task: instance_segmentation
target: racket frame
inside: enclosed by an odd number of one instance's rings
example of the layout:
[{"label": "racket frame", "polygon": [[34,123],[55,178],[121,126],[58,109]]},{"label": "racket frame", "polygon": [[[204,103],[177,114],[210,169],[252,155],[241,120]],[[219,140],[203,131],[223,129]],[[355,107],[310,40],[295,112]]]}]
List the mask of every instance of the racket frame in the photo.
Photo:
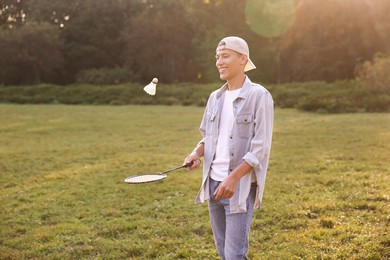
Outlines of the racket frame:
[{"label": "racket frame", "polygon": [[[127,177],[125,180],[126,183],[129,184],[140,184],[154,182],[164,180],[167,176],[166,174],[162,173],[153,173],[149,174],[141,174]],[[161,176],[161,178],[157,179],[155,179],[147,181],[138,181],[140,182],[134,181],[127,181],[133,179],[134,179],[141,176],[151,176],[149,175],[156,176]]]},{"label": "racket frame", "polygon": [[[193,161],[191,162],[186,164],[169,170],[165,171],[161,173],[157,173],[141,174],[130,176],[125,179],[125,182],[128,184],[140,184],[154,182],[163,180],[167,177],[166,173],[167,173],[178,170],[180,169],[189,167],[193,165]],[[158,176],[162,176],[162,178],[148,181],[136,182],[128,182],[127,180],[141,176],[147,176],[149,175]]]}]

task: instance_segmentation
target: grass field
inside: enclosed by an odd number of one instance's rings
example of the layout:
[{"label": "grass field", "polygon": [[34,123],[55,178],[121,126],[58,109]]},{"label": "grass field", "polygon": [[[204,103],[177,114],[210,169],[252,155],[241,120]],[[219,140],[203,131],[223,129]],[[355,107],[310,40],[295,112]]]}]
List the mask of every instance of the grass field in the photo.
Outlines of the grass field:
[{"label": "grass field", "polygon": [[[197,170],[189,173],[183,171],[173,172],[162,182],[140,185],[127,185],[122,181],[129,175],[147,172],[154,172],[179,166],[199,139],[198,126],[202,117],[203,107],[125,106],[0,105],[0,194],[1,204],[0,259],[217,259],[213,243],[206,205],[195,205],[194,200],[200,184],[201,172]],[[350,114],[324,115],[300,112],[290,109],[277,109],[275,115],[274,139],[262,210],[255,212],[250,240],[250,259],[390,259],[390,114]]]}]

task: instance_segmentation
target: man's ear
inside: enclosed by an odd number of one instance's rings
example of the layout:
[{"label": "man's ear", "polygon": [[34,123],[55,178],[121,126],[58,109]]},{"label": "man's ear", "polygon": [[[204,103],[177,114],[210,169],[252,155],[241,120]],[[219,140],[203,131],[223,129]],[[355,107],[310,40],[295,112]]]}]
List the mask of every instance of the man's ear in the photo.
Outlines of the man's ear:
[{"label": "man's ear", "polygon": [[241,54],[241,59],[240,64],[242,65],[246,65],[246,64],[248,61],[248,56],[243,54],[242,56]]}]

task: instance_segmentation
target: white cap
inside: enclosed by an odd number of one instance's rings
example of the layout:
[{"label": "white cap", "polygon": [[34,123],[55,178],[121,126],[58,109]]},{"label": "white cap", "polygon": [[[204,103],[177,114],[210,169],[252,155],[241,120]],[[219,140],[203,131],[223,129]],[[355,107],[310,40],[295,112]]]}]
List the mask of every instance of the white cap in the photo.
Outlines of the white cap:
[{"label": "white cap", "polygon": [[229,49],[245,55],[248,57],[248,61],[244,69],[245,72],[255,69],[256,69],[256,67],[253,63],[249,57],[249,48],[247,42],[241,38],[234,36],[229,36],[231,37],[226,37],[219,42],[216,52],[217,51],[224,49]]}]

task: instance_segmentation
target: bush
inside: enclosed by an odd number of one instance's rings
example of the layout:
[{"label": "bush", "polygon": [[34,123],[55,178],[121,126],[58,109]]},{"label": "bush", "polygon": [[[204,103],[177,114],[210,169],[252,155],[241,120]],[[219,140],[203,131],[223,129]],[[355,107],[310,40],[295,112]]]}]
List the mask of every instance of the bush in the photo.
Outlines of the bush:
[{"label": "bush", "polygon": [[159,100],[159,104],[171,106],[174,105],[178,105],[180,104],[178,100],[174,97],[170,96],[171,97],[164,97]]},{"label": "bush", "polygon": [[270,90],[274,97],[276,106],[285,107],[297,108],[301,110],[322,113],[332,113],[369,112],[386,112],[390,111],[390,104],[389,100],[390,96],[384,89],[373,88],[369,86],[361,84],[355,81],[339,81],[329,84],[322,82],[295,83],[291,84],[271,86]]},{"label": "bush", "polygon": [[98,85],[111,84],[118,84],[126,82],[135,81],[136,78],[133,72],[128,69],[124,68],[102,68],[100,69],[92,69],[84,70],[80,72],[76,75],[76,82],[79,84],[94,84]]},{"label": "bush", "polygon": [[[146,105],[170,105],[199,106],[204,107],[211,92],[220,87],[221,84],[193,84],[185,83],[173,85],[161,84],[157,85],[157,93],[154,97],[147,95],[143,90],[144,85],[127,83],[118,85],[96,85],[78,84],[66,86],[48,85],[22,86],[0,86],[0,102],[17,103],[23,103],[84,104],[125,105],[129,104]],[[273,95],[275,106],[283,108],[296,108],[301,110],[322,113],[378,112],[390,112],[390,95],[386,89],[373,87],[354,81],[339,81],[331,84],[320,82],[292,83],[288,84],[265,86]]]}]

